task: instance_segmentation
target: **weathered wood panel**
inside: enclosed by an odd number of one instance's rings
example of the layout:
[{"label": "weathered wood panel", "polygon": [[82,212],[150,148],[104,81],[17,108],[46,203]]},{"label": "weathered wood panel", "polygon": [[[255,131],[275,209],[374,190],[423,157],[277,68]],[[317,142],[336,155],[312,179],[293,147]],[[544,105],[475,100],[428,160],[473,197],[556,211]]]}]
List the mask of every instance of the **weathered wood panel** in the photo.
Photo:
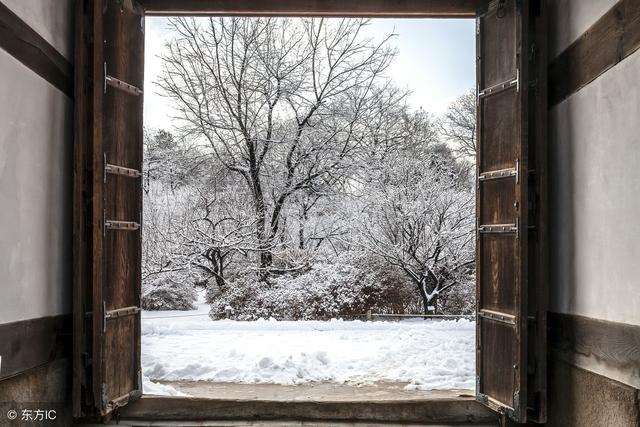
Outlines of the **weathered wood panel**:
[{"label": "weathered wood panel", "polygon": [[[140,171],[142,167],[143,129],[143,96],[107,85],[103,106],[103,126],[104,162]],[[141,229],[135,230],[106,230],[104,237],[104,272],[102,289],[104,306],[107,311],[140,306],[141,260]],[[125,8],[118,9],[117,4],[111,3],[105,15],[104,30],[104,57],[106,74],[143,90],[144,23],[141,15]],[[120,399],[134,390],[141,391],[140,362],[140,336],[139,313],[135,313],[106,321],[104,364],[104,381],[109,401]],[[106,219],[142,223],[142,188],[140,178],[107,174],[104,186],[104,210]]]},{"label": "weathered wood panel", "polygon": [[[519,396],[526,396],[526,306],[527,280],[526,234],[520,231],[527,226],[526,205],[527,181],[518,178],[527,174],[527,156],[526,123],[528,102],[527,95],[527,64],[521,54],[528,44],[527,22],[528,10],[511,0],[492,3],[487,11],[478,17],[477,51],[478,125],[478,175],[514,167],[516,173],[501,179],[514,182],[512,186],[505,185],[498,197],[495,187],[487,193],[491,181],[477,181],[477,213],[479,230],[491,224],[495,218],[509,216],[504,223],[510,232],[478,233],[477,252],[477,306],[479,313],[477,331],[477,370],[478,378],[476,390],[479,399],[490,407],[519,421],[526,421],[526,401]],[[512,211],[505,210],[508,205],[515,207]],[[488,310],[492,316],[485,316]]]},{"label": "weathered wood panel", "polygon": [[594,24],[587,31],[549,64],[549,106],[555,105],[579,90],[640,48],[640,3],[636,0],[621,0]]},{"label": "weathered wood panel", "polygon": [[68,346],[71,344],[71,315],[60,315],[0,324],[0,353],[2,360],[0,367],[0,381],[23,372],[49,363],[58,358],[67,357],[70,353]]},{"label": "weathered wood panel", "polygon": [[[76,87],[77,93],[76,116],[81,119],[76,128],[75,246],[79,262],[75,270],[74,310],[76,322],[75,333],[78,337],[74,358],[74,415],[90,414],[105,415],[141,394],[140,351],[140,317],[141,245],[142,185],[140,178],[134,174],[120,175],[107,172],[106,164],[140,171],[142,166],[143,127],[142,99],[144,53],[144,21],[140,7],[129,8],[123,3],[111,0],[96,0],[92,2],[78,2],[79,44],[76,49],[77,61],[84,73],[77,73]],[[135,91],[130,90],[121,82],[138,87]],[[132,223],[137,227],[120,227]]]},{"label": "weathered wood panel", "polygon": [[640,326],[602,320],[581,316],[557,313],[549,313],[550,344],[554,350],[566,360],[570,361],[580,356],[592,359],[594,364],[601,364],[627,373],[629,378],[636,378],[637,383],[640,384]]},{"label": "weathered wood panel", "polygon": [[546,182],[539,173],[546,174],[544,143],[546,120],[546,100],[538,89],[546,87],[545,35],[538,34],[547,29],[544,25],[545,5],[543,1],[522,2],[507,0],[491,2],[486,12],[480,13],[477,24],[478,153],[476,275],[477,281],[477,398],[488,406],[520,422],[530,420],[544,421],[546,384],[544,359],[546,354],[544,328],[546,313],[546,278],[543,246],[545,239],[537,234],[542,223],[539,206],[546,203]]},{"label": "weathered wood panel", "polygon": [[392,2],[385,0],[286,0],[272,1],[250,0],[239,1],[235,0],[221,0],[214,2],[207,0],[142,0],[141,3],[145,9],[145,13],[149,15],[192,15],[196,14],[217,15],[263,15],[286,16],[383,16],[406,17],[473,17],[478,9],[487,4],[489,0],[405,0]]},{"label": "weathered wood panel", "polygon": [[16,15],[4,4],[0,3],[0,47],[6,51],[22,63],[68,96],[73,97],[73,66],[52,46],[34,30]]},{"label": "weathered wood panel", "polygon": [[148,419],[173,421],[230,420],[292,420],[305,421],[309,420],[348,421],[366,421],[376,424],[389,422],[442,424],[457,423],[496,422],[496,414],[474,401],[472,397],[455,396],[427,400],[385,400],[373,402],[361,401],[356,402],[344,401],[305,401],[249,400],[166,397],[146,396],[122,409],[121,416],[126,419]]}]

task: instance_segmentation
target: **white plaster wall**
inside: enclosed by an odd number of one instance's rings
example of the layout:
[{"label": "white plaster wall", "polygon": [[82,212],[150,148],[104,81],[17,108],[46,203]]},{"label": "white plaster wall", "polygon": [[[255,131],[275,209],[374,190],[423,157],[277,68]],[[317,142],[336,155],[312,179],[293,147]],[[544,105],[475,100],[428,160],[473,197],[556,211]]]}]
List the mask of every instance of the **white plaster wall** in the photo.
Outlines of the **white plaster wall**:
[{"label": "white plaster wall", "polygon": [[612,321],[640,325],[640,63],[640,51],[637,51],[584,88],[550,110],[550,163],[551,261],[551,289],[550,302],[552,311],[575,314]]},{"label": "white plaster wall", "polygon": [[0,85],[0,323],[9,322],[71,312],[71,265],[72,125],[73,103],[65,95],[0,48],[0,75],[4,83]]},{"label": "white plaster wall", "polygon": [[0,0],[4,4],[37,32],[71,62],[73,58],[73,34],[74,28],[73,19],[73,0]]},{"label": "white plaster wall", "polygon": [[549,57],[553,58],[558,55],[572,43],[577,39],[603,15],[612,7],[616,4],[618,0],[548,0],[549,10],[549,42]]}]

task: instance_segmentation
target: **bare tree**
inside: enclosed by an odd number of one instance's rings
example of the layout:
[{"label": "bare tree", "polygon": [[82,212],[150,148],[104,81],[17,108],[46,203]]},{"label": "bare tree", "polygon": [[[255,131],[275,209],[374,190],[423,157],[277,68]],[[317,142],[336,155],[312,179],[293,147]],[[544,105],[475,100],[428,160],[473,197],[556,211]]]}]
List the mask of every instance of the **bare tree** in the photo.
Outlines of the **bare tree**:
[{"label": "bare tree", "polygon": [[384,84],[383,75],[395,53],[387,45],[387,38],[377,44],[361,35],[367,21],[348,19],[332,22],[322,19],[286,20],[265,18],[222,18],[196,19],[178,18],[170,22],[177,35],[167,46],[167,53],[163,58],[164,73],[159,84],[167,95],[175,101],[183,133],[205,140],[215,156],[228,170],[241,176],[252,198],[256,237],[259,244],[259,267],[263,279],[267,277],[273,263],[273,245],[280,231],[283,210],[293,194],[302,191],[319,192],[348,173],[355,154],[366,142],[365,126],[372,118],[379,86]]},{"label": "bare tree", "polygon": [[476,96],[475,89],[461,96],[449,106],[447,111],[439,122],[439,130],[444,139],[453,146],[457,154],[466,160],[475,162],[476,150]]},{"label": "bare tree", "polygon": [[249,253],[257,251],[259,247],[255,239],[254,227],[255,218],[247,212],[247,198],[242,188],[232,181],[225,180],[224,173],[208,179],[201,186],[193,188],[193,192],[187,200],[188,202],[184,208],[187,213],[178,237],[179,251],[174,256],[177,262],[189,268],[194,267],[202,271],[206,277],[213,277],[219,289],[226,287],[226,271],[236,255],[246,257]]},{"label": "bare tree", "polygon": [[438,296],[446,292],[470,276],[474,260],[473,216],[474,198],[468,182],[467,167],[456,167],[434,148],[444,149],[437,146],[423,152],[401,150],[389,157],[385,173],[380,176],[378,184],[372,187],[361,210],[361,224],[359,230],[363,247],[392,265],[400,267],[416,286],[422,299],[425,314],[435,312]]}]

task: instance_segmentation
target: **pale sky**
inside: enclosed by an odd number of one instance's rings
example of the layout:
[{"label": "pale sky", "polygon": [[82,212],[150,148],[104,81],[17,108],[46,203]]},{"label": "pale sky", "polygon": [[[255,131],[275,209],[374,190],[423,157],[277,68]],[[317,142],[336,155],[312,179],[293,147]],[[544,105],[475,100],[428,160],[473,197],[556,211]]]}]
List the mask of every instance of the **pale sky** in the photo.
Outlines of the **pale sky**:
[{"label": "pale sky", "polygon": [[[381,38],[393,32],[398,35],[391,42],[400,51],[388,73],[398,86],[410,89],[413,93],[408,101],[413,108],[421,108],[435,115],[443,113],[451,102],[475,86],[475,21],[471,19],[383,19],[373,19],[368,30],[372,37]],[[147,17],[146,22],[145,71],[145,95],[144,116],[145,126],[170,130],[172,111],[169,99],[160,96],[158,88],[154,83],[158,78],[161,63],[157,56],[163,53],[165,42],[171,38],[172,34],[167,28],[167,18]]]}]

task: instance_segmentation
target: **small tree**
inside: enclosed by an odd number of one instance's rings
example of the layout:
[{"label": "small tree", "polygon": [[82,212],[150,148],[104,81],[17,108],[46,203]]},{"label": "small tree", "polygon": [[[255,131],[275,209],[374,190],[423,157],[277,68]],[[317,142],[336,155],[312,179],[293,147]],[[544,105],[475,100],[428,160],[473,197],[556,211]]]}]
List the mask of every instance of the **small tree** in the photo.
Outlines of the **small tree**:
[{"label": "small tree", "polygon": [[439,296],[469,278],[474,261],[474,232],[473,219],[474,197],[469,185],[465,167],[451,167],[451,161],[441,154],[447,150],[442,146],[436,146],[437,150],[431,147],[421,153],[414,150],[400,150],[387,161],[388,167],[373,187],[362,210],[360,232],[363,238],[362,243],[365,248],[383,259],[391,265],[399,267],[415,284],[422,299],[425,314],[434,313]]}]

